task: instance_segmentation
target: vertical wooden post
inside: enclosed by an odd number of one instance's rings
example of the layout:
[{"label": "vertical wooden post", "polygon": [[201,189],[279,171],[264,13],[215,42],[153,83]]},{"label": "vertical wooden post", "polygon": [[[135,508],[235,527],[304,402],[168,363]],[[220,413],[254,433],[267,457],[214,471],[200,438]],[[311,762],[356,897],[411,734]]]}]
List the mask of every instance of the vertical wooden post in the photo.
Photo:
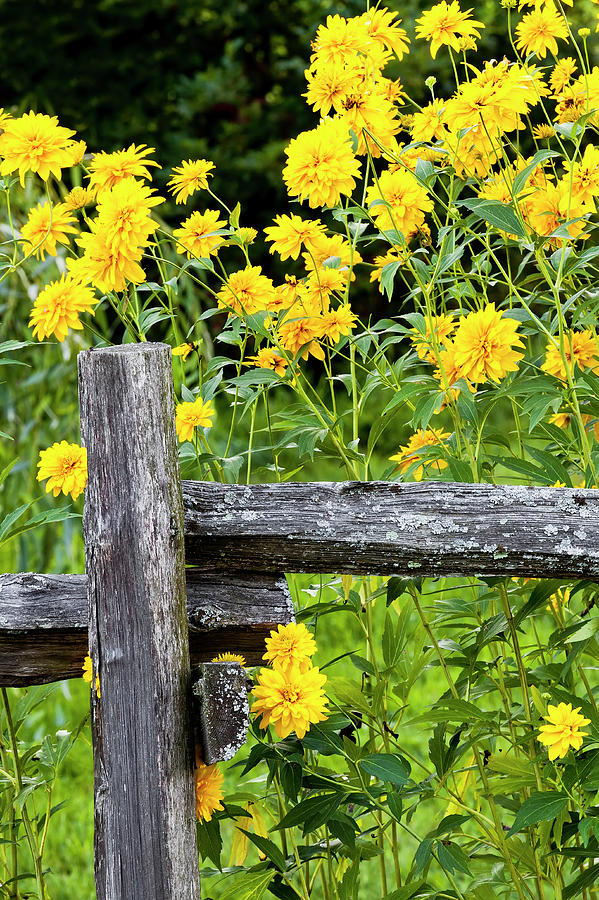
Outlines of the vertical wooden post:
[{"label": "vertical wooden post", "polygon": [[97,900],[200,900],[200,888],[195,826],[191,734],[189,723],[190,672],[185,597],[183,511],[177,456],[170,347],[149,343],[86,351],[79,355],[80,416],[83,440],[88,452],[88,480],[84,518],[84,530],[88,581],[90,649],[95,671],[99,672],[102,698],[92,697],[95,798],[95,865]]}]

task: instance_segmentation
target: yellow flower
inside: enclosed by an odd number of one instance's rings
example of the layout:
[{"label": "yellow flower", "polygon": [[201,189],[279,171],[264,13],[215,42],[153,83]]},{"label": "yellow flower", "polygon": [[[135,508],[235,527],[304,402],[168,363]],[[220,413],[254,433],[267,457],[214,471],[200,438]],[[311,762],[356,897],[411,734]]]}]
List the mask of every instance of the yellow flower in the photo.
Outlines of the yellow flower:
[{"label": "yellow flower", "polygon": [[357,153],[363,155],[369,152],[373,157],[379,157],[383,152],[379,144],[388,150],[397,151],[398,145],[395,136],[401,129],[400,123],[396,116],[396,110],[393,103],[374,90],[362,90],[355,93],[350,94],[341,102],[340,121],[344,122],[347,129],[353,131],[358,139]]},{"label": "yellow flower", "polygon": [[216,764],[208,766],[197,760],[195,771],[195,782],[196,816],[198,820],[207,822],[211,820],[214,811],[224,809],[222,803],[223,795],[222,786],[224,777]]},{"label": "yellow flower", "polygon": [[70,444],[63,440],[40,452],[40,459],[37,465],[39,469],[37,476],[38,481],[49,479],[46,488],[46,492],[52,491],[55,498],[61,492],[66,495],[70,494],[75,501],[83,491],[87,482],[87,449],[76,444]]},{"label": "yellow flower", "polygon": [[286,371],[287,363],[285,359],[270,348],[263,348],[254,356],[248,358],[248,362],[255,367],[269,369],[274,371],[280,376],[284,376]]},{"label": "yellow flower", "polygon": [[38,295],[32,308],[28,327],[33,327],[33,335],[40,341],[54,334],[60,342],[64,341],[70,328],[74,330],[82,330],[83,326],[79,320],[79,314],[83,312],[89,312],[93,314],[96,301],[93,290],[63,274],[60,280],[49,283]]},{"label": "yellow flower", "polygon": [[590,723],[590,720],[579,714],[580,707],[573,709],[571,703],[560,702],[558,706],[548,705],[548,715],[543,717],[549,724],[540,727],[538,741],[548,747],[550,761],[565,757],[570,747],[578,751],[583,744],[583,738],[589,733],[579,730],[584,726]]},{"label": "yellow flower", "polygon": [[[568,161],[563,163],[567,171],[572,173],[571,184],[572,195],[577,204],[591,204],[594,198],[599,196],[599,148],[590,144],[586,146],[583,157],[576,162]],[[571,214],[568,218],[575,218]]]},{"label": "yellow flower", "polygon": [[13,119],[13,116],[3,108],[0,108],[0,131],[5,130],[6,123]]},{"label": "yellow flower", "polygon": [[398,14],[383,7],[373,8],[362,14],[360,18],[371,41],[394,53],[400,61],[408,50],[409,39],[405,30],[399,27],[402,20],[392,22]]},{"label": "yellow flower", "polygon": [[431,41],[430,51],[432,58],[435,58],[438,51],[443,44],[449,46],[455,51],[459,51],[460,43],[460,38],[467,37],[480,38],[480,29],[485,27],[483,23],[470,19],[471,10],[465,12],[461,11],[458,0],[448,3],[444,0],[423,13],[421,18],[416,20],[417,25],[416,36]]},{"label": "yellow flower", "polygon": [[549,79],[549,83],[551,88],[555,94],[560,93],[566,85],[570,83],[572,77],[577,69],[576,61],[570,57],[559,59],[556,64]]},{"label": "yellow flower", "polygon": [[129,177],[151,179],[151,173],[147,166],[161,167],[155,161],[145,158],[155,150],[143,144],[138,146],[131,144],[128,148],[108,153],[103,151],[95,154],[89,166],[89,188],[93,187],[98,194],[113,188],[122,180]]},{"label": "yellow flower", "polygon": [[68,245],[68,234],[76,233],[77,229],[72,226],[76,221],[69,209],[64,203],[53,205],[41,201],[37,206],[31,209],[26,223],[22,227],[21,232],[25,245],[24,250],[27,254],[34,253],[36,258],[43,259],[47,253],[53,256],[57,255],[57,244]]},{"label": "yellow flower", "polygon": [[267,241],[273,242],[269,253],[277,252],[283,261],[288,258],[297,259],[302,246],[309,248],[319,236],[324,235],[325,225],[317,220],[305,220],[295,214],[275,216],[275,225],[264,229]]},{"label": "yellow flower", "polygon": [[68,155],[68,165],[71,167],[75,167],[81,163],[86,152],[87,148],[85,141],[81,140],[77,141],[71,141],[66,145],[65,150]]},{"label": "yellow flower", "polygon": [[411,124],[411,136],[413,141],[431,141],[443,137],[444,127],[442,116],[447,101],[440,99],[435,99],[418,112],[414,114]]},{"label": "yellow flower", "polygon": [[357,66],[346,66],[338,62],[327,62],[319,65],[316,71],[306,70],[305,74],[308,85],[308,89],[304,96],[315,112],[319,112],[323,116],[327,115],[332,108],[339,113],[343,100],[353,91],[358,91],[362,76],[362,70]]},{"label": "yellow flower", "polygon": [[516,371],[523,354],[518,352],[513,348],[523,346],[522,339],[517,333],[518,323],[495,310],[495,303],[490,303],[484,309],[471,313],[460,319],[453,343],[455,354],[455,362],[461,376],[476,384],[487,380],[498,381],[509,372]]},{"label": "yellow flower", "polygon": [[93,224],[93,228],[104,235],[107,245],[116,252],[130,259],[137,261],[141,258],[142,250],[148,245],[150,236],[158,229],[158,223],[152,220],[149,215],[152,207],[162,202],[162,197],[153,196],[153,190],[135,178],[129,177],[121,180],[111,189],[103,191],[98,199],[98,215]]},{"label": "yellow flower", "polygon": [[205,401],[198,397],[194,402],[183,402],[178,404],[176,410],[176,429],[180,442],[191,441],[195,427],[208,428],[212,426],[212,417],[216,414],[211,401]]},{"label": "yellow flower", "polygon": [[266,729],[271,723],[278,737],[284,739],[294,730],[299,740],[303,738],[311,725],[328,719],[327,702],[323,689],[327,677],[315,667],[303,671],[296,665],[291,665],[284,668],[268,669],[262,668],[257,678],[258,686],[252,690],[256,699],[252,706],[251,712],[262,716],[260,727]]},{"label": "yellow flower", "polygon": [[327,338],[331,344],[336,344],[340,339],[342,335],[349,335],[350,331],[354,329],[358,318],[353,312],[348,303],[343,303],[336,310],[331,310],[323,315],[321,321],[321,328],[322,336]]},{"label": "yellow flower", "polygon": [[228,662],[226,661],[238,662],[242,667],[246,668],[246,661],[244,656],[240,654],[236,654],[231,652],[222,652],[215,657],[210,661],[215,662]]},{"label": "yellow flower", "polygon": [[279,336],[282,347],[294,357],[301,350],[302,359],[306,359],[310,354],[322,361],[324,357],[324,352],[317,339],[322,335],[320,316],[285,320],[279,329]]},{"label": "yellow flower", "polygon": [[274,286],[270,278],[262,274],[262,266],[248,266],[243,269],[233,273],[229,277],[226,285],[217,293],[218,306],[229,310],[229,314],[241,316],[270,308],[270,304],[275,301],[275,295]]},{"label": "yellow flower", "polygon": [[91,225],[91,232],[83,232],[76,241],[84,250],[83,256],[68,259],[67,264],[72,277],[84,283],[90,282],[101,291],[123,291],[127,283],[140,284],[145,281],[145,273],[138,263],[142,256],[142,249],[125,253],[120,246],[116,247],[109,229],[99,227],[96,219]]},{"label": "yellow flower", "polygon": [[50,174],[60,180],[62,168],[70,166],[70,155],[66,148],[75,132],[59,125],[57,118],[31,111],[18,118],[4,120],[3,125],[4,130],[0,137],[0,155],[3,159],[0,165],[0,175],[6,175],[18,170],[21,186],[25,184],[25,175],[29,170],[36,173],[46,182]]},{"label": "yellow flower", "polygon": [[191,352],[199,348],[199,342],[193,342],[189,343],[187,342],[172,348],[172,355],[181,357],[184,362]]},{"label": "yellow flower", "polygon": [[[577,364],[581,370],[588,368],[595,370],[599,367],[599,350],[596,337],[591,330],[571,331],[564,336],[564,351],[570,373],[574,375],[574,365]],[[548,342],[546,349],[545,361],[542,366],[542,370],[564,381],[566,380],[566,371],[559,347],[552,342]]]},{"label": "yellow flower", "polygon": [[402,473],[409,469],[415,462],[422,462],[413,472],[413,476],[416,481],[421,481],[425,466],[432,465],[438,471],[447,467],[449,463],[443,458],[423,460],[417,451],[430,446],[438,446],[449,437],[449,433],[436,429],[429,429],[425,431],[420,431],[411,436],[406,446],[400,446],[398,453],[390,457],[390,461],[397,461],[399,470]]},{"label": "yellow flower", "polygon": [[311,666],[310,659],[316,650],[316,644],[314,638],[303,623],[297,624],[293,622],[286,625],[279,624],[276,630],[271,630],[270,637],[265,640],[266,652],[262,658],[273,667],[280,667],[297,666],[301,672],[307,671]]},{"label": "yellow flower", "polygon": [[[91,685],[93,676],[93,665],[89,653],[85,658],[82,668],[83,672],[82,679]],[[101,697],[100,684],[99,676],[97,673],[95,681],[95,688],[98,699]]]},{"label": "yellow flower", "polygon": [[424,336],[417,331],[413,330],[411,340],[419,358],[424,360],[425,359],[433,364],[437,363],[437,355],[441,346],[445,346],[450,343],[450,336],[455,327],[454,318],[453,314],[436,316],[426,319],[426,335]]},{"label": "yellow flower", "polygon": [[217,252],[217,248],[223,243],[226,237],[213,233],[227,227],[227,221],[219,219],[220,212],[208,209],[203,213],[195,212],[181,224],[180,228],[174,229],[173,236],[178,240],[177,253],[185,253],[189,259],[196,258],[206,258]]},{"label": "yellow flower", "polygon": [[538,140],[550,139],[555,137],[555,131],[552,125],[542,124],[537,126],[533,127],[532,132],[534,137]]},{"label": "yellow flower", "polygon": [[283,170],[283,176],[289,195],[299,197],[300,201],[307,199],[311,208],[322,206],[334,206],[339,202],[341,195],[351,195],[355,187],[355,178],[359,175],[360,165],[351,148],[348,129],[341,121],[325,118],[315,129],[300,133],[297,138],[293,139],[285,150],[288,160]]},{"label": "yellow flower", "polygon": [[532,12],[525,14],[516,28],[516,45],[518,49],[527,55],[534,52],[541,60],[545,57],[548,49],[552,55],[557,56],[558,52],[557,38],[568,40],[568,28],[563,16],[558,12],[552,0],[546,0],[543,4],[537,4]]},{"label": "yellow flower", "polygon": [[369,211],[379,228],[383,230],[395,229],[402,234],[406,244],[424,223],[425,212],[433,210],[432,201],[413,174],[405,169],[401,168],[394,171],[388,170],[383,172],[378,179],[378,184],[372,186],[367,190],[366,197]]},{"label": "yellow flower", "polygon": [[356,52],[367,53],[371,42],[363,22],[358,18],[347,19],[337,14],[327,16],[326,24],[319,25],[312,46],[314,52],[311,57],[311,63],[343,63],[353,58]]},{"label": "yellow flower", "polygon": [[167,185],[170,192],[174,195],[176,203],[185,203],[188,198],[198,190],[208,188],[208,176],[211,175],[211,170],[215,168],[214,163],[204,159],[182,161],[181,165],[172,169],[173,174]]},{"label": "yellow flower", "polygon": [[320,315],[328,312],[330,298],[333,293],[343,293],[347,281],[346,272],[340,269],[329,267],[313,270],[306,280],[305,289],[299,299],[298,306],[291,313],[298,316],[302,310],[309,315]]},{"label": "yellow flower", "polygon": [[548,237],[560,226],[565,225],[569,238],[554,237],[549,241],[550,245],[562,246],[564,240],[573,240],[586,237],[584,216],[592,211],[588,204],[583,203],[578,196],[570,190],[570,178],[566,175],[556,184],[547,183],[543,188],[539,188],[526,199],[523,205],[524,217],[527,223],[537,234]]},{"label": "yellow flower", "polygon": [[85,207],[94,201],[94,192],[87,188],[79,187],[74,187],[64,198],[64,206],[71,210],[76,210]]}]

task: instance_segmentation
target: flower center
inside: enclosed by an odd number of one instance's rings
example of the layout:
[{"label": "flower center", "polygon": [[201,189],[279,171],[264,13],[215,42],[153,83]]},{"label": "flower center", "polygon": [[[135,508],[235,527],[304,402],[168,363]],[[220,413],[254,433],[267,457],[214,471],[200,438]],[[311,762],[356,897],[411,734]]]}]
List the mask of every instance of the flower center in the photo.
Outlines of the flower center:
[{"label": "flower center", "polygon": [[282,693],[283,699],[289,703],[293,703],[297,702],[300,696],[300,693],[298,689],[290,685],[288,685],[283,688]]}]

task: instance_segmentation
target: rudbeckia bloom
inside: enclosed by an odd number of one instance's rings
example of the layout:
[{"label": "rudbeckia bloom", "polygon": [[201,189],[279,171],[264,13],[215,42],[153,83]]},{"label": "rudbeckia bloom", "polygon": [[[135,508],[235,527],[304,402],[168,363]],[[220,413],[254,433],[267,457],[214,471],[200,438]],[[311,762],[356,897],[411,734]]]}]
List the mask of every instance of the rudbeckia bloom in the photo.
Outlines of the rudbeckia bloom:
[{"label": "rudbeckia bloom", "polygon": [[437,363],[437,356],[434,351],[436,342],[438,352],[440,347],[446,345],[450,342],[449,337],[454,329],[455,325],[453,314],[443,314],[439,316],[433,316],[426,319],[426,333],[424,337],[419,331],[412,331],[411,340],[419,358],[433,363]]},{"label": "rudbeckia bloom", "polygon": [[544,59],[548,50],[555,56],[559,53],[557,39],[568,40],[568,30],[564,17],[560,14],[551,0],[547,0],[544,4],[537,4],[532,12],[526,14],[516,28],[516,47],[525,54],[536,53],[539,58]]},{"label": "rudbeckia bloom", "polygon": [[461,319],[453,340],[455,359],[460,375],[475,384],[489,380],[498,382],[509,372],[516,371],[523,355],[513,348],[523,346],[522,338],[517,334],[518,324],[516,320],[506,317],[495,309],[495,303],[490,303],[484,309],[470,313]]},{"label": "rudbeckia bloom", "polygon": [[302,246],[309,247],[325,232],[325,225],[317,220],[305,220],[294,214],[289,215],[279,215],[275,217],[273,226],[264,229],[267,241],[272,242],[270,249],[271,253],[277,252],[283,261],[288,258],[297,259]]},{"label": "rudbeckia bloom", "polygon": [[177,405],[176,412],[176,430],[180,442],[191,440],[196,427],[212,427],[212,417],[216,414],[211,401],[205,401],[198,397],[194,402],[183,402]]},{"label": "rudbeckia bloom", "polygon": [[263,348],[254,356],[248,358],[248,363],[256,367],[270,369],[280,376],[284,376],[286,371],[287,363],[284,357],[278,354],[270,348]]},{"label": "rudbeckia bloom", "polygon": [[573,709],[571,703],[560,702],[558,706],[548,705],[548,715],[543,717],[548,724],[540,727],[538,740],[548,748],[549,759],[552,761],[558,758],[563,758],[571,747],[575,750],[579,750],[583,742],[583,738],[589,733],[579,730],[584,726],[589,724],[590,720],[580,715],[580,707]]},{"label": "rudbeckia bloom", "polygon": [[195,777],[196,816],[198,820],[207,822],[211,820],[214,811],[224,809],[222,803],[223,795],[222,786],[224,777],[216,764],[208,766],[198,760],[196,764]]},{"label": "rudbeckia bloom", "polygon": [[270,632],[270,637],[265,640],[266,652],[262,658],[273,667],[297,666],[302,671],[307,671],[311,666],[310,659],[316,650],[316,644],[312,635],[303,623],[292,622],[286,625],[279,624],[277,629]]},{"label": "rudbeckia bloom", "polygon": [[331,344],[335,344],[340,340],[341,336],[349,335],[356,325],[357,317],[353,312],[348,303],[343,303],[337,308],[329,311],[322,316],[321,325],[322,336],[327,338]]},{"label": "rudbeckia bloom", "polygon": [[148,166],[161,167],[155,161],[147,158],[150,154],[155,153],[154,149],[143,144],[138,146],[131,144],[128,148],[108,153],[103,151],[95,154],[90,164],[89,187],[95,189],[97,194],[113,188],[122,180],[129,177],[151,179],[151,173]]},{"label": "rudbeckia bloom", "polygon": [[459,51],[460,43],[460,38],[468,37],[479,38],[481,29],[485,27],[483,23],[470,19],[471,10],[465,12],[461,11],[458,0],[448,3],[444,0],[423,13],[421,18],[417,20],[416,36],[427,40],[431,42],[430,51],[433,60],[442,45],[447,45],[455,51]]},{"label": "rudbeckia bloom", "polygon": [[[394,171],[388,170],[383,172],[378,179],[378,183],[367,189],[366,198],[370,214],[380,229],[387,230],[395,229],[402,234],[406,244],[424,223],[425,213],[433,209],[433,202],[412,173],[405,169],[399,168]],[[386,203],[376,202],[382,200]]]},{"label": "rudbeckia bloom", "polygon": [[[91,688],[93,677],[93,666],[90,654],[86,655],[82,668],[83,672],[82,677],[85,682],[89,683]],[[101,697],[99,674],[96,674],[95,683],[95,688],[98,699]]]},{"label": "rudbeckia bloom", "polygon": [[[596,336],[589,330],[583,331],[571,331],[564,335],[564,351],[570,373],[574,375],[574,365],[577,364],[582,371],[590,367],[594,371],[599,368],[599,349]],[[562,380],[566,381],[566,371],[560,350],[553,342],[549,342],[547,346],[545,360],[542,366],[542,370]]]},{"label": "rudbeckia bloom", "polygon": [[[399,462],[399,472],[405,472],[416,462],[422,461],[422,456],[417,452],[423,448],[439,445],[450,436],[446,431],[434,429],[430,429],[417,432],[409,438],[407,445],[401,446],[397,454],[393,455],[389,460]],[[423,475],[425,466],[431,465],[439,471],[447,467],[448,463],[444,458],[426,459],[412,473],[415,480],[420,481]]]},{"label": "rudbeckia bloom", "polygon": [[271,308],[269,304],[275,300],[274,286],[270,278],[262,274],[262,266],[248,266],[229,275],[227,283],[217,294],[218,306],[229,309],[230,314],[243,315]]},{"label": "rudbeckia bloom", "polygon": [[38,465],[37,481],[48,480],[46,487],[46,492],[52,491],[55,498],[61,492],[66,495],[70,494],[75,501],[83,491],[87,482],[87,449],[76,444],[70,444],[63,440],[40,452],[40,459]]},{"label": "rudbeckia bloom", "polygon": [[348,126],[338,120],[325,119],[314,129],[303,132],[293,139],[285,150],[288,160],[283,170],[283,176],[289,195],[298,197],[302,201],[307,199],[311,208],[336,205],[342,195],[352,195],[361,166],[351,149]]},{"label": "rudbeckia bloom", "polygon": [[173,230],[173,235],[177,240],[177,253],[186,254],[189,259],[196,258],[206,258],[216,253],[218,248],[227,237],[213,233],[227,228],[227,222],[219,218],[220,212],[208,209],[203,213],[195,212],[183,222],[180,227]]},{"label": "rudbeckia bloom", "polygon": [[259,685],[252,690],[256,699],[250,712],[263,715],[259,726],[265,730],[271,723],[278,737],[284,739],[294,730],[299,739],[303,738],[311,725],[325,720],[328,716],[326,708],[327,702],[323,689],[327,677],[316,668],[310,668],[302,672],[298,665],[292,665],[284,668],[268,669],[261,669],[257,679]]},{"label": "rudbeckia bloom", "polygon": [[81,331],[83,327],[79,319],[80,312],[93,312],[96,301],[94,291],[68,276],[63,274],[60,280],[51,282],[38,294],[31,311],[29,326],[33,328],[34,337],[41,341],[54,334],[60,342],[64,341],[70,329]]},{"label": "rudbeckia bloom", "polygon": [[208,176],[211,175],[211,170],[215,168],[214,163],[204,159],[183,161],[180,166],[172,168],[173,174],[167,184],[169,191],[174,195],[176,204],[184,203],[194,193],[198,190],[208,188]]},{"label": "rudbeckia bloom", "polygon": [[0,136],[0,157],[3,157],[0,167],[0,175],[6,175],[18,170],[21,186],[25,184],[25,174],[29,171],[36,173],[46,182],[51,173],[60,180],[62,169],[71,165],[71,156],[67,148],[74,131],[59,125],[57,118],[31,111],[18,118],[5,120],[3,124],[4,131]]},{"label": "rudbeckia bloom", "polygon": [[76,233],[77,229],[73,226],[77,221],[65,203],[61,203],[53,206],[46,202],[40,202],[37,206],[31,209],[26,223],[22,226],[21,234],[25,244],[24,251],[28,254],[33,252],[36,258],[43,259],[47,253],[53,256],[57,254],[57,243],[63,245],[68,244],[68,234]]}]

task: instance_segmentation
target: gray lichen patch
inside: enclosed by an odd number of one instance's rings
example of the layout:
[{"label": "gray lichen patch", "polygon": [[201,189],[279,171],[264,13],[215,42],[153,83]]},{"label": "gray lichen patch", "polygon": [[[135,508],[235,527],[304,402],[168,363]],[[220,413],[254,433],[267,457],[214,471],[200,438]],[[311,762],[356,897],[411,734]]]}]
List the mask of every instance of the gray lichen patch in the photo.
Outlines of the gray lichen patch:
[{"label": "gray lichen patch", "polygon": [[231,759],[246,741],[249,724],[249,705],[247,695],[247,681],[245,671],[238,662],[220,662],[204,663],[199,667],[200,677],[193,686],[193,693],[196,700],[193,712],[194,721],[197,727],[202,747],[202,756],[205,763],[211,765],[216,762]]}]

